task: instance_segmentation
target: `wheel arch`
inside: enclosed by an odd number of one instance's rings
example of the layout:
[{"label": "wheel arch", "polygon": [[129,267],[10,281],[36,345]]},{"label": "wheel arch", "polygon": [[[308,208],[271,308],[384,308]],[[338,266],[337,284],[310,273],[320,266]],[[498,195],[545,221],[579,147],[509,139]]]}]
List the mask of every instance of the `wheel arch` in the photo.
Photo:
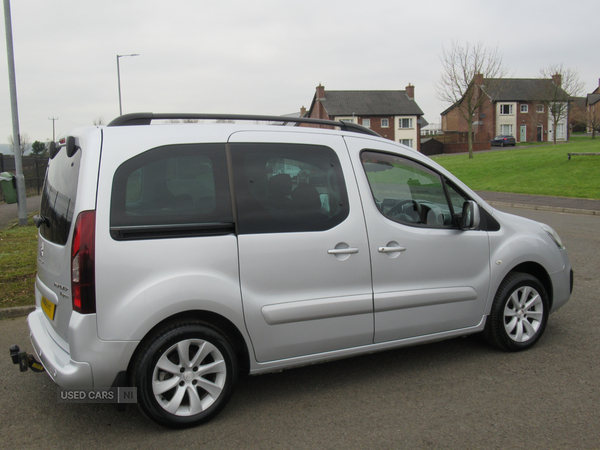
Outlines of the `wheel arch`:
[{"label": "wheel arch", "polygon": [[183,311],[166,318],[150,329],[138,344],[129,361],[127,373],[130,373],[132,369],[132,364],[136,359],[138,353],[145,345],[156,333],[159,329],[167,326],[172,323],[182,320],[196,320],[216,329],[228,338],[235,351],[238,362],[238,366],[241,371],[247,374],[250,368],[250,353],[246,342],[242,334],[234,324],[226,318],[214,312],[201,310],[193,310],[189,311]]},{"label": "wheel arch", "polygon": [[553,301],[553,287],[551,279],[548,273],[543,266],[535,262],[523,262],[513,268],[509,272],[506,276],[513,272],[519,272],[528,274],[538,279],[543,286],[545,290],[548,297],[549,305],[550,309],[552,309]]}]

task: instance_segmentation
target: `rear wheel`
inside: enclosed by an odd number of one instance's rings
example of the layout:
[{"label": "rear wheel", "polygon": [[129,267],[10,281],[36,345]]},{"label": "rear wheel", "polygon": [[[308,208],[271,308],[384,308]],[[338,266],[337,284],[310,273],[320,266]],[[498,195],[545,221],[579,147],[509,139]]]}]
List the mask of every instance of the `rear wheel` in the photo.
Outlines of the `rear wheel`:
[{"label": "rear wheel", "polygon": [[215,416],[226,404],[232,393],[237,378],[237,363],[234,350],[228,340],[221,332],[205,323],[185,321],[174,323],[158,331],[151,340],[144,345],[133,362],[130,378],[131,385],[138,388],[138,403],[145,415],[158,424],[174,428],[186,428],[205,422]]},{"label": "rear wheel", "polygon": [[531,347],[539,340],[543,333],[548,319],[549,311],[549,301],[545,289],[538,279],[528,274],[513,272],[508,275],[501,284],[498,290],[487,321],[484,333],[487,341],[494,346],[510,351],[518,351],[525,350]]}]

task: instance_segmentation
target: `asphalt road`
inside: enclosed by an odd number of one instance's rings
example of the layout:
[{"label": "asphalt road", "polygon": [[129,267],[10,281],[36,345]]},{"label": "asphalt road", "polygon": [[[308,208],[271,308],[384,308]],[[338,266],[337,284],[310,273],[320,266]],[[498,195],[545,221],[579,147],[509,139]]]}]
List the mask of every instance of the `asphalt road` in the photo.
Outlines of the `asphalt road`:
[{"label": "asphalt road", "polygon": [[600,291],[600,217],[518,209],[501,209],[548,223],[558,231],[569,250],[575,273],[575,289],[569,303],[550,318],[544,337],[532,350],[516,354],[506,353],[487,346],[479,335],[243,379],[225,410],[212,422],[190,430],[172,431],[157,426],[143,417],[135,406],[120,414],[112,405],[90,404],[58,404],[56,387],[45,374],[21,373],[10,361],[7,347],[17,342],[30,352],[25,318],[0,320],[0,343],[5,356],[0,358],[0,448],[78,448],[111,449],[126,448],[277,449],[566,449],[594,449],[600,447],[600,306],[597,296]]}]

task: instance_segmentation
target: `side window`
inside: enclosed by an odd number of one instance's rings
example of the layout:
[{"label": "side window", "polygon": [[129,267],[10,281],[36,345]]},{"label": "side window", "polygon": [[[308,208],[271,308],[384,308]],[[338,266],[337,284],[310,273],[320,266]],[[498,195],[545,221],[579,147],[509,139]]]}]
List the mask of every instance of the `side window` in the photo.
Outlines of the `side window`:
[{"label": "side window", "polygon": [[[377,206],[381,213],[390,219],[407,225],[440,228],[448,228],[454,226],[456,216],[461,214],[465,198],[456,190],[450,187],[447,194],[445,185],[440,175],[426,167],[411,160],[388,154],[366,151],[361,154],[361,159]],[[449,206],[448,197],[453,205]]]},{"label": "side window", "polygon": [[456,217],[460,217],[462,214],[463,204],[467,201],[471,199],[468,197],[455,187],[449,182],[446,182],[446,186],[451,206],[453,212]]},{"label": "side window", "polygon": [[337,155],[331,148],[320,146],[293,144],[232,144],[231,149],[233,161],[238,219],[238,230],[240,234],[261,233],[322,231],[329,229],[342,222],[348,216],[349,210],[346,190],[340,164]]},{"label": "side window", "polygon": [[160,147],[149,150],[123,163],[117,170],[114,176],[111,203],[111,231],[114,239],[169,237],[178,236],[211,234],[227,232],[233,230],[233,223],[224,144],[199,144],[197,145],[179,145]]}]

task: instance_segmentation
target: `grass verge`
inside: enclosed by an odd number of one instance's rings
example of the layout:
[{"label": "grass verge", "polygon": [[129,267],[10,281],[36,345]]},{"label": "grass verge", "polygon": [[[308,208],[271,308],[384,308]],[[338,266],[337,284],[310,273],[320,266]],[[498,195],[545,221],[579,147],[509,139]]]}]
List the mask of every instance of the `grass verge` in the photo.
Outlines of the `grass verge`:
[{"label": "grass verge", "polygon": [[35,305],[34,290],[36,267],[37,229],[30,218],[26,227],[14,226],[0,232],[0,308]]},{"label": "grass verge", "polygon": [[592,139],[588,137],[578,137],[567,143],[531,148],[516,147],[511,149],[488,152],[476,152],[470,161],[467,154],[437,156],[433,159],[454,174],[474,190],[579,198],[600,199],[600,156],[574,156],[569,161],[566,153],[583,152],[600,152],[600,139]]}]

